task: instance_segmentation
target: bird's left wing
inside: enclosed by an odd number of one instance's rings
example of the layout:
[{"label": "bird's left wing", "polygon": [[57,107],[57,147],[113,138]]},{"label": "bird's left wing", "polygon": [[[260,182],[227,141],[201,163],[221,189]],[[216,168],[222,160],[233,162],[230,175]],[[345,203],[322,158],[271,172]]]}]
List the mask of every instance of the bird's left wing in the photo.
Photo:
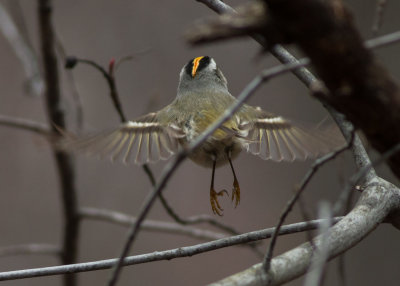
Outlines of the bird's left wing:
[{"label": "bird's left wing", "polygon": [[82,137],[78,137],[66,135],[61,143],[61,147],[68,150],[77,151],[82,151],[88,154],[103,156],[108,156],[113,161],[121,158],[124,163],[133,162],[137,164],[143,164],[149,162],[154,162],[160,159],[167,159],[179,150],[178,139],[184,136],[183,132],[178,126],[172,125],[165,126],[159,123],[157,119],[157,113],[150,113],[134,120],[125,122],[115,129],[101,132]]},{"label": "bird's left wing", "polygon": [[324,130],[314,127],[304,127],[294,123],[282,117],[265,112],[258,108],[254,110],[256,114],[255,119],[242,122],[239,127],[241,134],[247,145],[249,152],[259,156],[263,159],[270,159],[276,161],[292,161],[297,159],[304,160],[308,158],[314,158],[324,154],[342,145],[345,141],[339,132],[334,131],[329,128]]}]

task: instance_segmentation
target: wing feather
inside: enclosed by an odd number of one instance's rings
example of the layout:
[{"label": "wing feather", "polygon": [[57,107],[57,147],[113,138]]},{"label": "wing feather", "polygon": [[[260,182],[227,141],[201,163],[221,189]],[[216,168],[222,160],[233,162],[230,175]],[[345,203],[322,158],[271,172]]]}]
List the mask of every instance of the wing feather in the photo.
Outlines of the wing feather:
[{"label": "wing feather", "polygon": [[284,118],[267,113],[259,109],[255,109],[258,115],[257,119],[251,121],[247,121],[239,125],[239,132],[246,135],[242,137],[248,145],[248,151],[259,156],[263,159],[270,159],[274,161],[293,161],[297,159],[302,160],[309,158],[314,158],[330,151],[344,143],[343,137],[337,132],[335,134],[329,130],[326,131],[314,128],[306,128],[299,125],[295,124]]},{"label": "wing feather", "polygon": [[157,120],[157,113],[151,113],[135,120],[126,122],[117,128],[110,131],[96,133],[91,135],[76,138],[68,135],[61,143],[61,147],[68,150],[85,152],[91,155],[108,156],[113,161],[121,159],[126,164],[133,162],[137,164],[143,164],[149,162],[154,162],[161,159],[167,159],[178,151],[179,145],[178,139],[183,136],[183,132],[175,125],[167,126],[160,124]]}]

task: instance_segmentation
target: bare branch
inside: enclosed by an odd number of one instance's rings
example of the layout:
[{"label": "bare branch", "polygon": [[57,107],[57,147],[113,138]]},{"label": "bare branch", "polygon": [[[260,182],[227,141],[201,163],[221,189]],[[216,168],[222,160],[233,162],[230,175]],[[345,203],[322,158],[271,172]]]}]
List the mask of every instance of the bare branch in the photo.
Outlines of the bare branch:
[{"label": "bare branch", "polygon": [[[45,94],[46,104],[49,121],[53,124],[52,129],[55,134],[59,132],[56,126],[65,129],[65,117],[61,102],[59,83],[59,77],[55,47],[55,38],[52,21],[52,4],[51,0],[38,0],[37,8],[39,22],[40,38],[43,61],[45,80]],[[63,243],[62,264],[70,264],[76,262],[78,248],[79,226],[79,219],[77,203],[77,198],[75,185],[74,166],[71,158],[66,152],[53,148],[53,152],[56,162],[60,180],[63,207],[65,223],[64,226]],[[64,284],[70,286],[76,285],[76,280],[74,275],[66,275],[64,278]]]},{"label": "bare branch", "polygon": [[0,125],[6,126],[9,127],[16,128],[36,133],[46,136],[51,136],[52,133],[49,127],[45,124],[26,119],[13,117],[11,116],[4,115],[0,115]]},{"label": "bare branch", "polygon": [[[203,240],[213,240],[223,238],[227,236],[224,234],[215,232],[191,227],[183,226],[179,224],[175,223],[166,222],[150,220],[145,220],[142,225],[143,230],[169,233],[189,236],[190,237]],[[107,210],[88,207],[84,207],[80,209],[80,214],[81,218],[86,219],[97,220],[104,221],[117,224],[124,226],[130,226],[136,222],[136,218],[119,212]]]},{"label": "bare branch", "polygon": [[5,247],[0,248],[0,256],[2,257],[6,256],[25,255],[32,255],[30,254],[38,255],[36,254],[43,255],[60,255],[62,251],[61,251],[60,247],[54,245],[48,244],[30,243],[28,244],[16,245]]},{"label": "bare branch", "polygon": [[65,68],[74,68],[78,62],[79,63],[87,64],[100,71],[106,80],[109,87],[110,92],[110,96],[117,112],[120,117],[121,122],[126,122],[127,120],[122,108],[116,85],[115,80],[113,73],[115,61],[113,58],[110,62],[109,69],[108,71],[94,61],[86,59],[81,59],[71,56],[65,58]]},{"label": "bare branch", "polygon": [[[164,260],[170,260],[176,258],[187,257],[222,248],[240,244],[252,242],[267,238],[271,236],[275,228],[260,230],[218,240],[181,248],[127,257],[124,260],[123,266],[132,265]],[[99,270],[108,269],[114,266],[118,259],[110,259],[76,264],[20,270],[4,272],[0,272],[0,281],[12,280],[46,276],[57,275],[68,273],[75,273]],[[303,222],[282,226],[280,233],[282,235],[290,234],[318,228],[320,224],[324,222],[323,220],[315,220],[307,222]],[[341,217],[333,218],[332,224],[340,221]]]}]

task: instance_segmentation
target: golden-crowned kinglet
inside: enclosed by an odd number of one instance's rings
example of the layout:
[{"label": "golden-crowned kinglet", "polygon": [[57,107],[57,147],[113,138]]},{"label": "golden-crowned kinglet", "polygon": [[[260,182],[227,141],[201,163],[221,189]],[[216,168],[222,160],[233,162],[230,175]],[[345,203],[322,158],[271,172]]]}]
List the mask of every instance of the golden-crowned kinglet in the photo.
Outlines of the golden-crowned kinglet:
[{"label": "golden-crowned kinglet", "polygon": [[[213,59],[207,56],[203,56],[192,59],[182,68],[176,97],[173,102],[157,112],[147,114],[134,120],[126,122],[116,129],[109,132],[104,132],[68,142],[68,148],[86,150],[92,153],[110,154],[112,160],[120,157],[125,162],[133,162],[140,164],[168,158],[203,132],[211,124],[221,116],[236,100],[228,91],[227,81]],[[200,165],[212,168],[210,195],[211,206],[214,213],[221,215],[223,210],[218,201],[218,196],[222,196],[226,191],[215,192],[214,187],[214,178],[215,168],[229,162],[234,178],[232,194],[232,199],[237,207],[240,200],[240,187],[233,167],[232,161],[243,149],[264,159],[292,161],[296,159],[305,159],[309,157],[315,157],[332,149],[332,141],[322,133],[316,130],[302,128],[281,117],[265,111],[258,107],[254,107],[244,104],[236,113],[209,137],[202,145],[189,155],[190,159]]]}]

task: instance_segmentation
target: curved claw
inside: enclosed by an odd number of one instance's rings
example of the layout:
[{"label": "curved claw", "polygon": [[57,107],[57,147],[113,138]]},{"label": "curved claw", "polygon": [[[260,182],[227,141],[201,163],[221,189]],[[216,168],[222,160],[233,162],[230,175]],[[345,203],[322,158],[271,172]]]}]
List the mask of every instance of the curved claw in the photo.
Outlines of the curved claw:
[{"label": "curved claw", "polygon": [[240,202],[240,187],[238,182],[236,178],[234,180],[233,186],[231,199],[233,203],[234,199],[235,201],[235,209],[237,206]]},{"label": "curved claw", "polygon": [[228,192],[225,190],[224,190],[217,192],[212,188],[210,190],[210,202],[212,210],[214,214],[219,214],[217,215],[222,216],[223,209],[219,203],[218,198],[218,196],[222,196],[221,197],[225,194],[224,193],[228,196],[229,196]]}]

